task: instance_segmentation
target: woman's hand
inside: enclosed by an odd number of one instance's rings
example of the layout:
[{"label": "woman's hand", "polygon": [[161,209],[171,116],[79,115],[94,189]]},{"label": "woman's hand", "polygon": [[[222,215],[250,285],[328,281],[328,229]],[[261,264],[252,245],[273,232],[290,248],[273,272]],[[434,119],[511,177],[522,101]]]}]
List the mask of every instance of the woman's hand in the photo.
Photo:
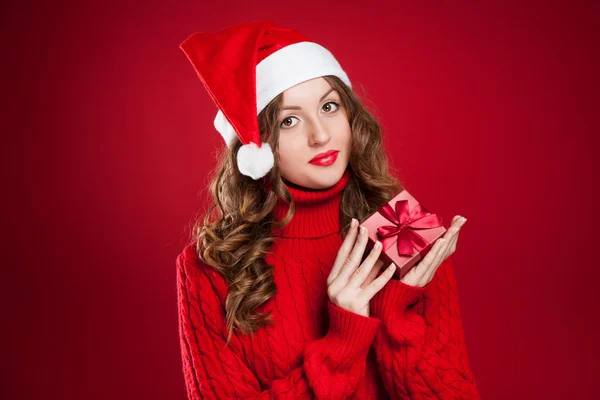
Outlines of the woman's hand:
[{"label": "woman's hand", "polygon": [[400,281],[411,286],[423,287],[429,283],[433,277],[438,267],[451,255],[455,252],[460,229],[467,219],[457,214],[453,219],[450,227],[442,238],[437,239],[432,248],[424,258],[416,265],[408,271]]},{"label": "woman's hand", "polygon": [[[369,305],[370,300],[377,292],[383,288],[395,272],[396,266],[392,263],[379,277],[375,278],[376,273],[381,269],[382,263],[379,263],[373,268],[381,252],[381,243],[376,244],[362,263],[360,264],[368,239],[367,228],[361,227],[365,230],[359,234],[359,225],[357,220],[353,218],[351,226],[339,250],[335,261],[327,281],[328,289],[327,293],[332,303],[346,310],[368,317],[370,312]],[[368,277],[368,283],[365,282]]]}]

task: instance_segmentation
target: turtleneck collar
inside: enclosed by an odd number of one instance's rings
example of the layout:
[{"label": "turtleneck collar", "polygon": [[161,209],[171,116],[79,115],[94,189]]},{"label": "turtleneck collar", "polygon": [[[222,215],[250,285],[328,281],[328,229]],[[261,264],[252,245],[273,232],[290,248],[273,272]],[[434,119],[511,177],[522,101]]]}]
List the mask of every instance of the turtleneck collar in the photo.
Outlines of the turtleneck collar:
[{"label": "turtleneck collar", "polygon": [[[295,212],[290,222],[282,228],[274,227],[274,236],[280,236],[283,238],[315,238],[324,236],[333,233],[340,232],[340,209],[341,193],[349,181],[351,172],[349,166],[338,182],[329,188],[323,189],[311,189],[285,184],[295,203]],[[274,209],[274,215],[277,221],[284,218],[290,206],[280,197]]]}]

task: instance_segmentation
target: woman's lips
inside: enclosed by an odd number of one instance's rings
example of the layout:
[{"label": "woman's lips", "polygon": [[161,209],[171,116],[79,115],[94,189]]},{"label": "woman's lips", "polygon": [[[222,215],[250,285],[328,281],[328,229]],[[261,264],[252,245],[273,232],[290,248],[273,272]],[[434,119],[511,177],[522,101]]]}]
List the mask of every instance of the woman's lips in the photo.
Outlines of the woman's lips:
[{"label": "woman's lips", "polygon": [[324,157],[314,160],[310,161],[311,164],[319,166],[327,166],[333,164],[336,160],[338,156],[339,152],[335,152],[334,154],[330,154],[329,156]]}]

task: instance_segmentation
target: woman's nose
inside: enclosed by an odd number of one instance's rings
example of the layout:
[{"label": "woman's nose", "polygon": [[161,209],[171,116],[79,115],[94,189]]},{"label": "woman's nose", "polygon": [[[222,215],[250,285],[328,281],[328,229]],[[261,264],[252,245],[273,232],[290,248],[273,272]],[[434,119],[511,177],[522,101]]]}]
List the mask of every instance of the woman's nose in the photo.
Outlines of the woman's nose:
[{"label": "woman's nose", "polygon": [[328,142],[330,138],[330,136],[324,124],[323,124],[317,119],[311,123],[310,130],[310,138],[311,144],[320,144]]}]

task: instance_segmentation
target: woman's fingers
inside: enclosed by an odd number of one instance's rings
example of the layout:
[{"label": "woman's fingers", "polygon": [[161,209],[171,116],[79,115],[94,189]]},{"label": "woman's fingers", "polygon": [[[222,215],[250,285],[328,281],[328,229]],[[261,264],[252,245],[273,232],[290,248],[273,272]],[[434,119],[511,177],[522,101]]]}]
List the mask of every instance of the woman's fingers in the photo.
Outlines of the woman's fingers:
[{"label": "woman's fingers", "polygon": [[437,239],[431,249],[421,261],[419,264],[420,271],[420,275],[423,277],[432,266],[436,258],[437,258],[445,244],[447,239],[444,237]]},{"label": "woman's fingers", "polygon": [[368,240],[367,228],[363,227],[360,227],[357,239],[352,250],[346,259],[342,266],[341,270],[335,280],[339,282],[340,285],[344,286],[354,272],[356,268],[360,263],[365,248]]},{"label": "woman's fingers", "polygon": [[358,268],[357,267],[346,285],[353,287],[359,287],[366,279],[373,267],[378,258],[381,253],[382,245],[379,241],[377,241],[367,257]]},{"label": "woman's fingers", "polygon": [[466,218],[462,217],[461,216],[461,220],[459,222],[459,230],[455,235],[450,245],[450,250],[453,254],[456,248],[456,243],[458,239],[459,233],[460,235],[460,230],[466,221]]},{"label": "woman's fingers", "polygon": [[460,229],[453,237],[450,242],[448,248],[448,252],[450,255],[454,253],[456,249],[456,245],[458,238],[458,237],[460,233]]},{"label": "woman's fingers", "polygon": [[381,270],[384,264],[383,260],[378,259],[375,263],[369,274],[362,284],[361,285],[361,289],[363,289],[367,287],[377,276]]},{"label": "woman's fingers", "polygon": [[383,272],[379,277],[378,277],[364,289],[360,293],[361,301],[369,302],[375,295],[375,294],[381,290],[393,276],[396,270],[396,265],[392,262]]},{"label": "woman's fingers", "polygon": [[458,215],[454,220],[446,236],[450,236],[446,240],[446,244],[444,247],[440,256],[436,261],[440,264],[448,256],[451,251],[451,248],[455,245],[460,229],[466,220]]},{"label": "woman's fingers", "polygon": [[433,261],[437,256],[441,248],[444,243],[444,238],[438,238],[434,243],[431,249],[424,258],[405,275],[400,279],[404,283],[413,286],[425,286],[422,284],[423,278],[427,272],[433,265]]},{"label": "woman's fingers", "polygon": [[435,273],[439,265],[446,255],[448,247],[455,234],[457,230],[456,223],[457,219],[455,217],[452,224],[445,234],[443,238],[441,239],[442,243],[432,259],[430,264],[430,268],[425,271],[423,275],[423,285],[429,282]]},{"label": "woman's fingers", "polygon": [[451,225],[447,232],[444,236],[444,244],[438,253],[436,257],[433,262],[433,268],[430,268],[425,275],[424,280],[425,284],[431,280],[438,268],[441,264],[451,253],[451,248],[456,242],[459,232],[460,228],[464,222],[463,223],[464,219],[459,216],[455,216]]},{"label": "woman's fingers", "polygon": [[[448,237],[448,235],[445,235],[443,242],[436,254],[434,258],[431,262],[430,266],[424,274],[422,278],[422,282],[423,286],[427,284],[431,279],[434,275],[438,267],[445,258],[447,253],[448,246],[453,236]],[[447,231],[453,235],[454,235],[454,231]]]}]

